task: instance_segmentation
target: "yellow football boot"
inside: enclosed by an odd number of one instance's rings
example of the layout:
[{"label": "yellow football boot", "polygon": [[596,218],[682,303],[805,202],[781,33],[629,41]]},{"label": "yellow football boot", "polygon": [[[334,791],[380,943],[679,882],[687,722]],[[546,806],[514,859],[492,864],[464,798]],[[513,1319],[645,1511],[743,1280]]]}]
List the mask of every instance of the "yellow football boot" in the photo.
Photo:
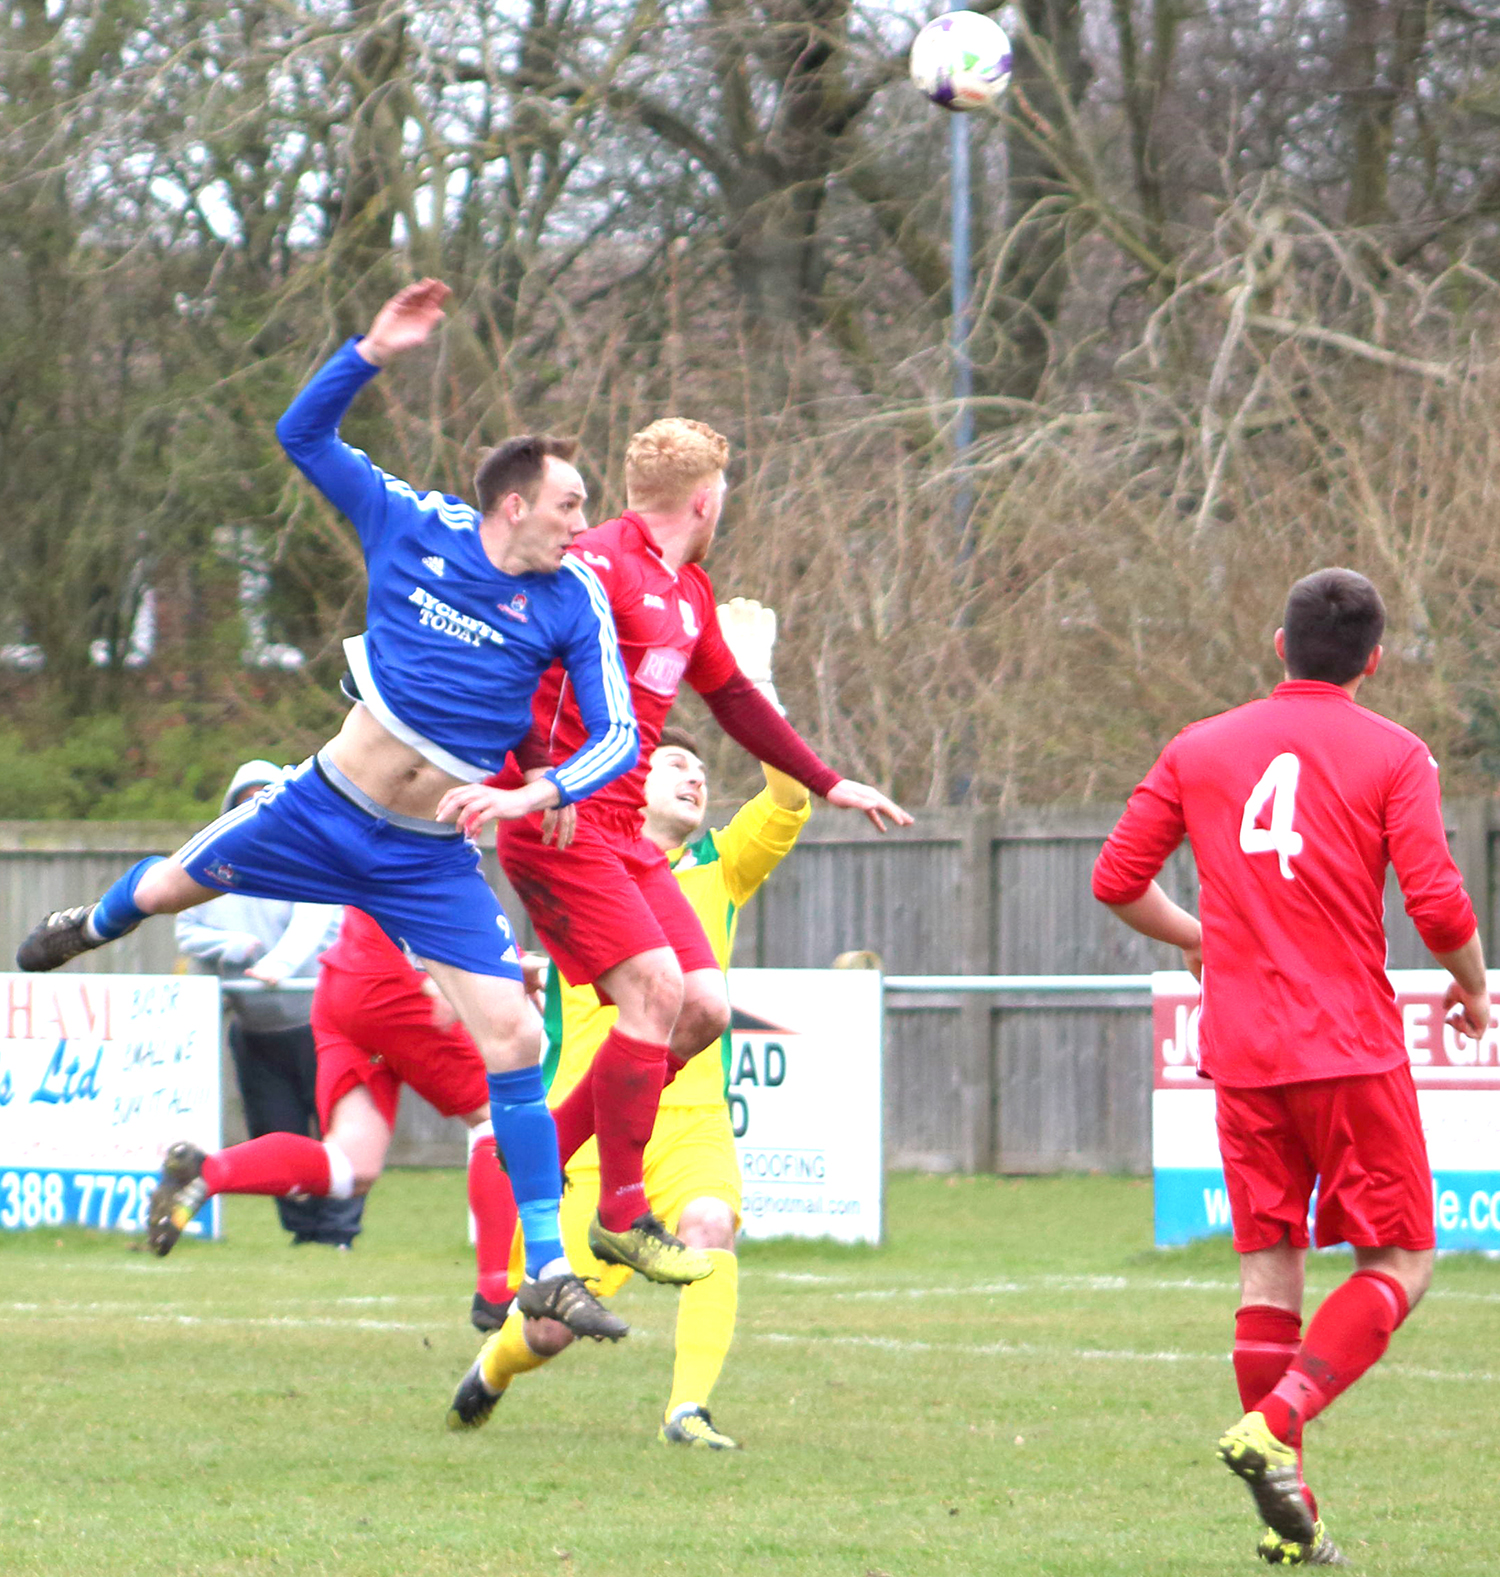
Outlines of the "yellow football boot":
[{"label": "yellow football boot", "polygon": [[1261,1412],[1249,1412],[1219,1439],[1216,1454],[1249,1488],[1263,1522],[1282,1539],[1300,1545],[1315,1545],[1315,1523],[1303,1491],[1297,1450],[1276,1438],[1270,1431]]},{"label": "yellow football boot", "polygon": [[625,1266],[658,1283],[681,1285],[703,1280],[713,1272],[714,1262],[706,1252],[688,1247],[666,1229],[655,1215],[648,1212],[636,1218],[628,1229],[617,1233],[605,1230],[597,1212],[588,1229],[588,1246],[597,1259],[605,1263]]}]

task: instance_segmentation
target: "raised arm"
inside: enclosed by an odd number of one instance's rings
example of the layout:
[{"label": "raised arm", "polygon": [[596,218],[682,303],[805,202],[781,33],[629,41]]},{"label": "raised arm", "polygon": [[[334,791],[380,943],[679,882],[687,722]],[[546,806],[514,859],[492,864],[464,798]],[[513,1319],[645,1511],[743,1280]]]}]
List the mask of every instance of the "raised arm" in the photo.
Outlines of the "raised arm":
[{"label": "raised arm", "polygon": [[383,306],[366,335],[343,345],[314,375],[277,423],[276,434],[288,455],[307,478],[354,523],[363,541],[367,544],[383,523],[387,477],[363,452],[343,442],[337,428],[354,397],[392,356],[423,342],[444,316],[442,305],[450,291],[440,281],[428,279],[402,289]]},{"label": "raised arm", "polygon": [[737,906],[747,902],[793,848],[810,815],[809,791],[773,768],[765,768],[768,787],[741,807],[722,830],[715,832],[714,838],[728,894]]}]

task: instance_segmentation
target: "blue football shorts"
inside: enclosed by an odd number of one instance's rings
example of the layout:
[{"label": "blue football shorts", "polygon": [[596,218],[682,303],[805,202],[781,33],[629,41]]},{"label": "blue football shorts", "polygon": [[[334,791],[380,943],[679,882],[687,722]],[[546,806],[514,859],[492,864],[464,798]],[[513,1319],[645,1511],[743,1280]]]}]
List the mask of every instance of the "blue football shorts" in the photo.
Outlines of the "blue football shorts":
[{"label": "blue football shorts", "polygon": [[416,955],[478,974],[522,980],[522,972],[512,927],[482,873],[480,850],[457,829],[384,811],[327,763],[311,757],[291,774],[225,814],[189,841],[175,856],[194,881],[222,891],[300,902],[353,905],[371,915],[390,938]]}]

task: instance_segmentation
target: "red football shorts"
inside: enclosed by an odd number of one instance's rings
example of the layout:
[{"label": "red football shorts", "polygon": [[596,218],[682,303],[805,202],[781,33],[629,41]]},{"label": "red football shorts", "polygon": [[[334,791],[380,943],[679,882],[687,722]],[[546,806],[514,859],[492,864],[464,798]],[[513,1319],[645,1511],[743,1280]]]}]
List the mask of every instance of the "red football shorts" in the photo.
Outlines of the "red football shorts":
[{"label": "red football shorts", "polygon": [[640,835],[640,817],[580,809],[574,842],[563,852],[542,843],[539,816],[500,825],[498,854],[507,877],[527,911],[545,948],[571,986],[589,984],[626,959],[655,948],[671,947],[683,972],[720,967],[700,922],[673,875],[663,851]]},{"label": "red football shorts", "polygon": [[316,1100],[320,1124],[326,1133],[335,1104],[358,1083],[366,1086],[388,1126],[394,1127],[402,1084],[407,1084],[445,1116],[463,1116],[489,1106],[489,1094],[485,1066],[470,1036],[457,1024],[443,1030],[433,1025],[433,1000],[405,981],[361,975],[326,968],[321,971],[313,997],[311,1020],[317,1052]]},{"label": "red football shorts", "polygon": [[1243,1254],[1271,1247],[1285,1235],[1297,1247],[1308,1247],[1307,1215],[1313,1188],[1317,1185],[1315,1237],[1318,1247],[1344,1243],[1362,1247],[1396,1247],[1416,1251],[1435,1247],[1432,1180],[1410,1066],[1405,1063],[1387,1072],[1248,1089],[1216,1087],[1218,1133],[1232,1215],[1235,1249]]}]

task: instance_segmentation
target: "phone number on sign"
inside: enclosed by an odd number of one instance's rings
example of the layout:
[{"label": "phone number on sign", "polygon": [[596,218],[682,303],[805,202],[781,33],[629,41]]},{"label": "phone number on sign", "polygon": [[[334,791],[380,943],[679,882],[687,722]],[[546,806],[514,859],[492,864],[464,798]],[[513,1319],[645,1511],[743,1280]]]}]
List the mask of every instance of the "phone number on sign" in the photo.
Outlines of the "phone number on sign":
[{"label": "phone number on sign", "polygon": [[78,1225],[126,1231],[144,1231],[148,1202],[158,1179],[152,1174],[4,1170],[0,1175],[0,1230],[22,1230],[42,1226]]}]

